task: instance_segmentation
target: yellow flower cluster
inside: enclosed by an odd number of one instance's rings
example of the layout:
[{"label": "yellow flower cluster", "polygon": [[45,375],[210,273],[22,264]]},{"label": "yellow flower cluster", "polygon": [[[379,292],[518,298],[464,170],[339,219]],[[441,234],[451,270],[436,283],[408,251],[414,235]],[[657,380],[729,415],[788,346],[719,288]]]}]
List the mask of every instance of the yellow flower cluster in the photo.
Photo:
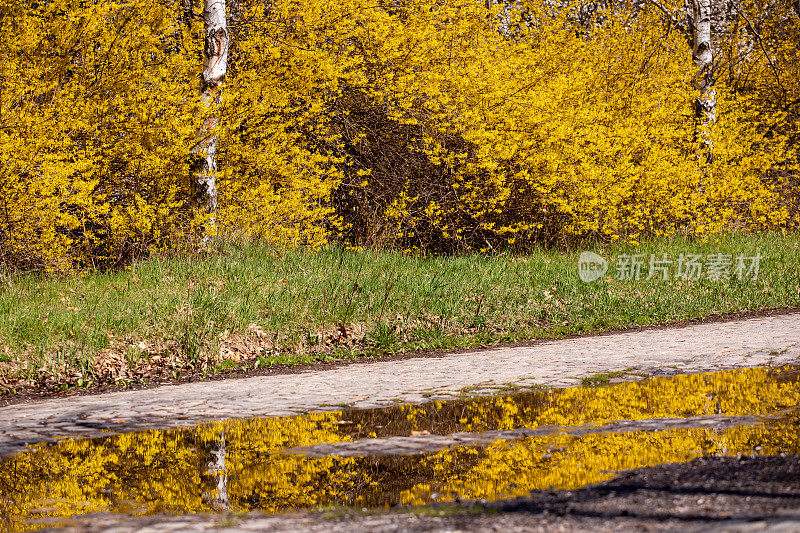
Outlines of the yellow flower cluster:
[{"label": "yellow flower cluster", "polygon": [[[218,108],[219,158],[217,232],[290,245],[321,246],[333,236],[361,245],[380,238],[409,247],[491,247],[510,243],[592,236],[611,240],[684,231],[697,235],[733,228],[773,229],[796,223],[791,176],[797,171],[796,155],[786,151],[788,115],[762,105],[777,83],[765,59],[756,53],[733,62],[755,80],[743,93],[740,75],[718,80],[718,120],[711,128],[715,158],[710,165],[695,156],[691,53],[679,33],[666,31],[657,10],[610,13],[589,28],[537,1],[521,2],[515,8],[436,0],[384,3],[369,0],[283,0],[269,4],[242,0],[232,30],[229,76]],[[58,269],[116,263],[133,253],[189,244],[205,217],[190,208],[191,152],[209,110],[200,103],[197,78],[200,70],[202,19],[184,14],[180,3],[148,0],[30,2],[10,0],[2,4],[0,110],[0,253],[6,262],[25,267]],[[772,54],[787,74],[780,82],[785,102],[797,98],[800,86],[791,75],[800,63],[792,38]]]}]

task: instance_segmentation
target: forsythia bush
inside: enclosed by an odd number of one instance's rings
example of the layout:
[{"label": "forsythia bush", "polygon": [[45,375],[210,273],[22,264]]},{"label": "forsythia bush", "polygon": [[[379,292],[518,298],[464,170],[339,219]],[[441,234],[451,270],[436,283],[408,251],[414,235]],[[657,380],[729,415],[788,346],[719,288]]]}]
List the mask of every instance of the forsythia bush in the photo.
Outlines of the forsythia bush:
[{"label": "forsythia bush", "polygon": [[[489,248],[590,237],[612,240],[675,232],[700,234],[740,228],[773,229],[800,224],[792,108],[800,93],[795,24],[768,24],[767,55],[750,53],[717,81],[718,121],[711,126],[715,158],[710,164],[697,157],[692,79],[695,69],[684,37],[666,26],[657,10],[621,10],[578,21],[569,8],[557,11],[538,1],[491,6],[475,1],[279,0],[273,3],[237,2],[228,80],[223,88],[219,116],[219,205],[215,217],[219,234],[254,237],[281,244],[318,246],[333,238],[355,245],[384,244],[437,251]],[[115,265],[138,253],[193,245],[202,217],[189,206],[191,153],[207,111],[199,100],[202,17],[181,12],[182,3],[163,0],[56,0],[38,3],[11,0],[0,6],[0,253],[6,266],[58,269]]]},{"label": "forsythia bush", "polygon": [[[453,248],[462,245],[490,248],[518,241],[556,242],[572,237],[598,236],[605,239],[637,239],[639,235],[687,231],[693,234],[715,232],[730,228],[782,228],[789,214],[775,187],[763,181],[767,170],[788,159],[785,136],[773,127],[769,133],[750,95],[731,94],[720,84],[720,118],[713,128],[716,160],[710,166],[697,158],[693,134],[694,67],[683,36],[665,29],[657,13],[644,11],[606,16],[604,23],[579,32],[568,11],[556,14],[527,3],[524,14],[495,9],[490,13],[480,5],[440,6],[438,2],[416,3],[400,17],[405,26],[394,26],[369,50],[370,76],[377,78],[370,88],[372,106],[347,104],[344,110],[368,108],[370,114],[342,124],[361,126],[350,135],[357,165],[372,173],[367,183],[351,176],[349,194],[356,197],[358,237],[372,226],[408,246]],[[512,17],[505,37],[498,29],[498,20]]]},{"label": "forsythia bush", "polygon": [[176,13],[159,4],[142,0],[130,2],[82,2],[63,0],[34,5],[22,1],[12,0],[1,7],[3,62],[0,131],[0,199],[3,216],[0,225],[0,251],[5,262],[25,267],[69,268],[75,263],[92,265],[100,261],[115,261],[134,250],[163,244],[177,228],[176,212],[180,210],[188,167],[186,141],[192,138],[196,127],[189,118],[196,114],[197,103],[188,80],[196,76],[196,44],[177,31]]}]

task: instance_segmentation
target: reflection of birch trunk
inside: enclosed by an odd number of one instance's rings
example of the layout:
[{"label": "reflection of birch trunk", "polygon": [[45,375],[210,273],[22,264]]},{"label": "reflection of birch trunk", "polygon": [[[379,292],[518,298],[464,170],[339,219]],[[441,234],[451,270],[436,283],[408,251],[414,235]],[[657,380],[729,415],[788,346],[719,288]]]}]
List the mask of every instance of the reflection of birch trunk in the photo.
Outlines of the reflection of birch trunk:
[{"label": "reflection of birch trunk", "polygon": [[201,86],[201,99],[210,114],[205,118],[200,134],[200,139],[191,151],[196,157],[193,173],[192,193],[195,206],[205,209],[210,218],[206,224],[203,234],[203,241],[207,243],[215,233],[213,214],[217,206],[216,171],[217,135],[215,131],[219,124],[219,120],[214,108],[219,104],[221,86],[225,79],[227,71],[227,58],[230,39],[227,27],[225,0],[205,0],[204,9],[204,56]]},{"label": "reflection of birch trunk", "polygon": [[695,87],[699,90],[699,94],[695,101],[695,115],[696,119],[695,140],[699,145],[698,149],[700,158],[705,158],[705,163],[711,163],[713,156],[713,142],[709,131],[711,126],[716,120],[716,93],[714,88],[713,67],[712,28],[712,7],[711,0],[693,0],[693,59],[697,68],[695,80]]},{"label": "reflection of birch trunk", "polygon": [[209,442],[210,446],[210,459],[206,466],[206,473],[215,486],[208,492],[203,494],[204,499],[214,511],[221,511],[228,512],[230,508],[227,486],[226,457],[226,451],[225,434],[221,430],[216,437]]}]

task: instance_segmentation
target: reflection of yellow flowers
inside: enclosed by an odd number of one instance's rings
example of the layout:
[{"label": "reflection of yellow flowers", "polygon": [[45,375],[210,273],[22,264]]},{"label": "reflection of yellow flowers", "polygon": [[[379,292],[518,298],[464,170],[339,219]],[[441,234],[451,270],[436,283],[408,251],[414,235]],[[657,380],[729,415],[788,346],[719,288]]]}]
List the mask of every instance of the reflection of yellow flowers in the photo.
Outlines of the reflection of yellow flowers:
[{"label": "reflection of yellow flowers", "polygon": [[[348,437],[337,434],[337,413],[322,413],[298,417],[272,418],[211,424],[194,430],[150,431],[124,434],[107,439],[66,440],[54,446],[39,445],[0,464],[0,516],[5,517],[0,526],[7,530],[31,529],[23,520],[46,516],[63,517],[109,509],[121,498],[142,503],[139,513],[166,511],[196,512],[210,509],[203,496],[208,490],[208,463],[217,438],[223,434],[226,442],[226,462],[229,494],[260,492],[279,509],[291,505],[315,505],[322,495],[325,499],[335,498],[342,486],[347,486],[359,472],[344,469],[352,460],[330,458],[308,461],[296,456],[274,456],[282,448],[323,442],[338,442]],[[344,472],[338,481],[327,478],[328,474],[337,469]],[[247,507],[233,500],[235,508]],[[328,483],[315,484],[315,478]]]},{"label": "reflection of yellow flowers", "polygon": [[753,453],[756,446],[761,446],[760,454],[800,453],[800,439],[796,431],[775,432],[763,427],[739,426],[722,431],[701,429],[646,432],[591,434],[578,437],[567,435],[531,438],[520,441],[501,441],[483,450],[478,465],[464,471],[447,466],[456,463],[461,450],[444,450],[422,460],[430,469],[442,473],[436,484],[420,484],[402,492],[399,500],[408,506],[428,503],[432,492],[439,493],[439,500],[450,500],[455,496],[472,499],[494,499],[524,496],[531,490],[554,489],[574,489],[613,478],[615,471],[639,468],[670,462],[684,462],[702,455],[717,453],[729,455]]},{"label": "reflection of yellow flowers", "polygon": [[507,397],[488,400],[477,400],[471,403],[462,428],[467,431],[483,431],[489,429],[511,429],[519,427],[536,427],[542,425],[577,425],[589,422],[600,423],[616,420],[637,420],[656,417],[685,417],[721,413],[732,415],[763,414],[794,406],[800,405],[800,389],[796,381],[782,381],[774,377],[781,375],[779,370],[769,371],[777,374],[771,375],[766,369],[746,369],[746,370],[678,376],[670,378],[660,378],[600,388],[580,387],[565,389],[551,395],[549,400],[541,406],[521,406]]},{"label": "reflection of yellow flowers", "polygon": [[[287,508],[331,504],[383,505],[388,490],[397,503],[417,504],[429,501],[433,491],[446,500],[455,494],[470,498],[507,498],[542,488],[575,488],[610,478],[613,471],[673,461],[685,461],[705,453],[751,453],[756,444],[762,447],[761,453],[800,452],[798,432],[772,430],[766,427],[737,427],[722,431],[703,429],[539,437],[499,443],[483,448],[458,448],[413,458],[307,458],[279,453],[283,448],[349,440],[352,429],[363,435],[373,434],[371,424],[338,424],[343,413],[331,412],[291,417],[229,421],[186,430],[152,431],[124,434],[105,439],[66,440],[54,446],[39,446],[0,463],[0,528],[8,530],[32,529],[26,520],[108,510],[142,513],[163,511],[194,512],[211,510],[208,496],[216,485],[208,464],[224,437],[227,490],[232,510],[257,508],[271,512]],[[556,424],[567,426],[615,420],[724,413],[734,415],[770,413],[800,404],[800,386],[785,373],[760,369],[661,378],[600,388],[581,387],[529,396],[477,398],[464,402],[440,402],[377,412],[394,414],[400,434],[431,428],[449,417],[454,429],[480,431]],[[348,413],[354,421],[359,413]]]}]

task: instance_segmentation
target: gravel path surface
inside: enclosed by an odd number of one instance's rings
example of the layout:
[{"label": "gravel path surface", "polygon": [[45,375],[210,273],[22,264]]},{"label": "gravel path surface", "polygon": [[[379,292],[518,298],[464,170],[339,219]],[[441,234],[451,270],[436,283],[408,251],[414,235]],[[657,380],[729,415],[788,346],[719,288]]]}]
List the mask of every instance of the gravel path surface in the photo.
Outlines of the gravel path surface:
[{"label": "gravel path surface", "polygon": [[598,373],[628,370],[645,375],[667,375],[744,367],[800,364],[800,313],[552,341],[521,347],[500,348],[443,356],[348,365],[326,370],[167,386],[152,389],[33,401],[0,408],[0,454],[14,453],[26,444],[51,441],[61,437],[84,437],[138,429],[189,426],[211,420],[289,415],[345,407],[363,408],[388,406],[397,402],[414,403],[450,397],[468,388],[472,394],[489,393],[505,385],[566,387],[580,384],[582,378]]}]

